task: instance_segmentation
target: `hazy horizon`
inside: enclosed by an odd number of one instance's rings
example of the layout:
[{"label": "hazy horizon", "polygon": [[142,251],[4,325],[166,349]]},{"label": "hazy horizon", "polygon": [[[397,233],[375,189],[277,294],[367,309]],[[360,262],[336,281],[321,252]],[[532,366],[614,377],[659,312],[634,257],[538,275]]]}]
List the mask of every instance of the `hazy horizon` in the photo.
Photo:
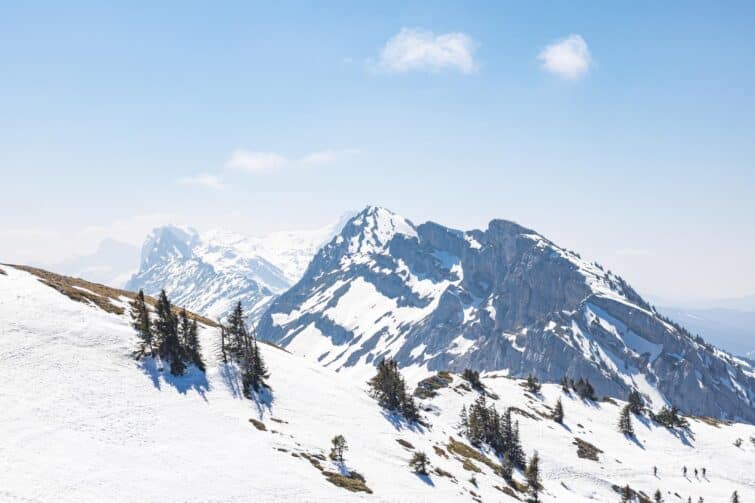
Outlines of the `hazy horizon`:
[{"label": "hazy horizon", "polygon": [[221,9],[178,3],[93,6],[85,3],[6,6],[0,24],[4,40],[0,57],[5,76],[0,83],[0,169],[4,186],[0,203],[0,261],[51,264],[92,252],[107,237],[138,246],[152,227],[172,223],[258,235],[278,230],[318,228],[350,209],[378,203],[416,222],[431,220],[459,229],[482,228],[493,218],[513,220],[617,272],[646,296],[676,299],[734,298],[755,294],[755,214],[755,149],[750,132],[755,128],[755,71],[749,64],[755,49],[755,10],[748,4],[710,5],[596,4],[587,10],[569,5],[481,3],[471,6],[419,1],[370,6],[333,1],[316,5],[232,3]]}]

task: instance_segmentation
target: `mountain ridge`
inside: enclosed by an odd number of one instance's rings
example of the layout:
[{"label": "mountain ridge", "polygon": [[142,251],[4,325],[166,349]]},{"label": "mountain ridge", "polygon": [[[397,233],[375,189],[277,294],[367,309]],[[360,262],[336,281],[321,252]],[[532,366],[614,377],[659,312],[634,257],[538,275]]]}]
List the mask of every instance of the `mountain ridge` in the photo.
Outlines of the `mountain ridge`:
[{"label": "mountain ridge", "polygon": [[270,304],[260,321],[260,336],[340,371],[356,371],[390,355],[404,367],[419,366],[432,370],[462,370],[467,367],[482,371],[508,370],[512,376],[524,377],[530,372],[551,383],[564,377],[589,378],[600,394],[622,398],[635,387],[657,405],[671,403],[693,413],[755,421],[755,372],[748,363],[709,346],[655,311],[637,292],[620,277],[514,222],[498,219],[491,221],[486,230],[459,231],[431,222],[417,225],[381,207],[367,207],[344,226],[343,230],[318,252],[300,281]]}]

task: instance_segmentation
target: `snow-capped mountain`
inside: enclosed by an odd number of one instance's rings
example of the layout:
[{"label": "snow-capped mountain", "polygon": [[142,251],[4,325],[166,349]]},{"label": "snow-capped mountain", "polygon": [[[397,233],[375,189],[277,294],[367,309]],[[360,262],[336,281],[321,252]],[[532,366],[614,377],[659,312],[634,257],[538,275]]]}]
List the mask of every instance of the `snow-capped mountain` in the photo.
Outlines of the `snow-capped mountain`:
[{"label": "snow-capped mountain", "polygon": [[295,283],[302,275],[313,255],[340,230],[348,217],[343,217],[336,222],[318,230],[274,233],[260,238],[248,237],[222,230],[214,230],[201,235],[193,229],[168,226],[154,229],[143,244],[139,271],[125,284],[128,290],[143,290],[150,295],[157,295],[162,288],[180,304],[194,311],[215,319],[224,315],[240,300],[251,319],[255,319],[274,298]]},{"label": "snow-capped mountain", "polygon": [[514,377],[534,374],[544,381],[557,382],[563,377],[590,379],[598,394],[622,398],[635,387],[657,406],[669,402],[690,413],[755,422],[755,372],[750,364],[695,339],[681,327],[663,318],[618,276],[518,224],[502,220],[492,220],[486,230],[458,231],[431,222],[417,225],[385,209],[370,206],[347,223],[341,233],[319,251],[300,281],[272,303],[259,322],[259,335],[331,368],[361,373],[383,357],[394,356],[403,367],[417,366],[433,370],[473,368],[484,371],[502,371]]},{"label": "snow-capped mountain", "polygon": [[[193,369],[181,378],[159,370],[151,360],[136,361],[131,354],[137,343],[126,308],[132,294],[39,271],[0,265],[0,354],[2,361],[0,424],[0,501],[116,502],[194,502],[373,501],[514,502],[525,500],[523,472],[515,470],[511,485],[500,476],[500,460],[488,447],[473,448],[459,426],[459,412],[481,396],[458,375],[445,373],[433,396],[418,399],[424,424],[409,425],[380,408],[369,394],[367,384],[266,344],[260,347],[270,370],[270,396],[257,402],[240,397],[237,373],[218,359],[215,346],[220,335],[207,319],[199,331],[207,373]],[[635,417],[635,437],[627,438],[615,428],[622,402],[586,402],[547,383],[538,394],[527,393],[520,380],[508,379],[499,372],[482,376],[488,403],[501,411],[510,406],[526,456],[539,452],[543,503],[620,501],[619,489],[627,485],[648,500],[659,489],[665,501],[729,501],[735,490],[743,502],[755,499],[755,475],[752,470],[754,426],[690,417],[690,431],[667,430],[644,417]],[[341,434],[349,446],[342,464],[327,458],[332,437]],[[415,452],[425,452],[429,462],[428,475],[416,475],[407,464]],[[563,426],[548,418],[557,399],[563,402]],[[428,374],[416,369],[409,377],[411,387]]]}]

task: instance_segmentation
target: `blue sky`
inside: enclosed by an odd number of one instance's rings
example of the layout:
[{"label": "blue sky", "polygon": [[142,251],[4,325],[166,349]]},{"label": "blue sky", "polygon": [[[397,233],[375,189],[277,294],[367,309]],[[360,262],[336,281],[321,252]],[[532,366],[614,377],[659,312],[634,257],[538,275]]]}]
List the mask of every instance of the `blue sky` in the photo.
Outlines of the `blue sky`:
[{"label": "blue sky", "polygon": [[747,3],[642,2],[620,5],[614,2],[417,2],[228,2],[212,5],[205,2],[132,2],[121,7],[92,2],[4,2],[0,8],[0,243],[0,261],[46,262],[89,251],[106,235],[138,244],[151,226],[170,221],[203,229],[220,226],[255,235],[273,230],[318,227],[368,203],[383,205],[417,222],[429,219],[460,228],[483,227],[492,218],[513,219],[621,273],[644,293],[676,299],[737,296],[755,292],[755,141],[755,32],[755,9]]}]

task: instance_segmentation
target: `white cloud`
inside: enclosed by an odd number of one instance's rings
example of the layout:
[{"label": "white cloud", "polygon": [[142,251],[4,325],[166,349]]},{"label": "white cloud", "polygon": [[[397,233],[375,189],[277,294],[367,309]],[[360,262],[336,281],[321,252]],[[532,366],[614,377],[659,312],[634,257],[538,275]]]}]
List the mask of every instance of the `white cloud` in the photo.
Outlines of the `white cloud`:
[{"label": "white cloud", "polygon": [[220,190],[224,188],[224,186],[221,180],[218,176],[206,173],[200,173],[193,176],[184,177],[179,180],[179,183],[186,185],[192,185],[199,186],[215,190]]},{"label": "white cloud", "polygon": [[251,173],[260,173],[274,171],[288,164],[289,160],[278,154],[271,152],[257,152],[238,149],[232,153],[231,157],[228,162],[227,166],[234,169]]},{"label": "white cloud", "polygon": [[538,56],[542,68],[546,71],[568,80],[576,80],[586,74],[592,65],[593,61],[587,43],[580,35],[572,34],[565,38],[554,42],[545,47]]},{"label": "white cloud", "polygon": [[402,28],[400,32],[388,40],[381,52],[376,69],[394,73],[403,73],[414,70],[437,71],[448,69],[454,69],[466,74],[473,73],[478,66],[474,58],[474,52],[477,45],[471,37],[463,33],[457,32],[436,35],[432,31],[416,28]]},{"label": "white cloud", "polygon": [[291,158],[281,154],[272,152],[254,152],[241,149],[236,149],[227,163],[227,167],[250,173],[259,173],[268,172],[290,166],[321,166],[334,164],[349,156],[358,154],[360,151],[356,149],[344,149],[340,150],[328,149],[309,153],[298,158]]}]

